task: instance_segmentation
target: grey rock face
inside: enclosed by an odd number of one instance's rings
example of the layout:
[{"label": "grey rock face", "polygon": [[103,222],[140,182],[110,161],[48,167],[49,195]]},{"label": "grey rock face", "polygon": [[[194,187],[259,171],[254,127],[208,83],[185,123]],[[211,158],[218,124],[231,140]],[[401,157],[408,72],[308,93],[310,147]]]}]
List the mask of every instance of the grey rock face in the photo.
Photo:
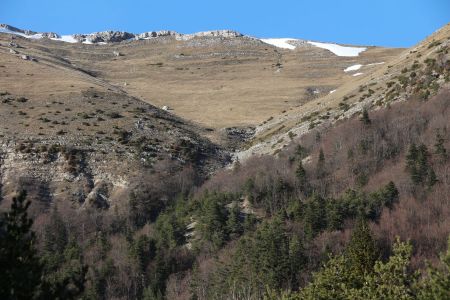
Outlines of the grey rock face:
[{"label": "grey rock face", "polygon": [[178,39],[183,40],[188,40],[196,38],[206,37],[219,38],[232,38],[243,37],[243,34],[240,33],[235,31],[229,30],[216,30],[212,31],[209,31],[201,32],[190,34],[184,34],[179,36]]},{"label": "grey rock face", "polygon": [[61,37],[57,34],[53,32],[43,32],[45,33],[41,33],[42,37],[51,39],[54,38],[59,38]]},{"label": "grey rock face", "polygon": [[174,31],[167,30],[163,30],[161,31],[153,31],[137,34],[136,37],[138,39],[145,39],[161,37],[172,36],[178,36],[182,35]]},{"label": "grey rock face", "polygon": [[9,30],[9,31],[23,34],[31,36],[32,35],[40,34],[42,37],[47,38],[59,38],[59,35],[53,32],[47,32],[39,33],[34,31],[28,30],[23,30],[7,24],[0,24],[0,28],[2,29]]},{"label": "grey rock face", "polygon": [[131,33],[120,31],[104,31],[102,32],[98,32],[90,34],[77,34],[73,35],[74,38],[80,42],[96,43],[105,42],[103,43],[120,42],[135,38],[135,35]]},{"label": "grey rock face", "polygon": [[0,24],[0,28],[7,30],[24,34],[28,35],[32,35],[38,33],[33,31],[27,30],[23,30],[7,24]]},{"label": "grey rock face", "polygon": [[[245,36],[238,32],[231,30],[217,30],[201,32],[190,34],[182,34],[169,30],[164,30],[160,31],[151,31],[137,34],[121,31],[105,31],[88,34],[75,34],[71,36],[80,43],[116,43],[134,39],[138,40],[141,39],[149,39],[163,37],[174,37],[178,40],[185,40],[183,41],[191,40],[195,38],[225,38],[229,39],[241,37]],[[58,34],[51,32],[39,33],[32,31],[24,30],[5,24],[0,24],[0,28],[24,35],[39,35],[44,38],[55,39],[62,38]]]}]

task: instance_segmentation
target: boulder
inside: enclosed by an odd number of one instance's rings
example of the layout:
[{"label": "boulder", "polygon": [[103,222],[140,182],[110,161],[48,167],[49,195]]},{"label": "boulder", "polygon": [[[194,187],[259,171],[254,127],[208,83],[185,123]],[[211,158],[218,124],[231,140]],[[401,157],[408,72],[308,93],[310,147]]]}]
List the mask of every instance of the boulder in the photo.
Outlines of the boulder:
[{"label": "boulder", "polygon": [[23,54],[19,57],[21,57],[21,59],[30,61],[34,61],[37,62],[37,59],[32,57],[28,55]]},{"label": "boulder", "polygon": [[45,33],[41,33],[41,34],[43,38],[54,39],[60,38],[61,37],[57,34],[53,32],[43,32]]}]

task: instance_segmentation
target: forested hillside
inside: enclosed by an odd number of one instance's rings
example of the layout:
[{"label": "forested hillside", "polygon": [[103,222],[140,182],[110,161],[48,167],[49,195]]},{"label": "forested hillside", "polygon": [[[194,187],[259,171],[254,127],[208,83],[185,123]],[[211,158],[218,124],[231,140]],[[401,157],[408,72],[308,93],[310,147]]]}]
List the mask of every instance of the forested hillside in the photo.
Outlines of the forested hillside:
[{"label": "forested hillside", "polygon": [[[176,184],[184,186],[176,195],[168,190],[161,192],[170,196],[162,204],[150,196],[155,193],[149,186],[142,186],[133,193],[127,209],[108,212],[86,209],[75,214],[55,206],[48,213],[37,216],[33,226],[38,243],[31,243],[22,208],[15,203],[11,212],[2,216],[2,242],[18,241],[23,245],[19,254],[16,248],[2,247],[2,259],[22,261],[21,256],[31,251],[24,265],[33,263],[42,272],[5,273],[1,284],[40,274],[36,279],[37,290],[27,292],[39,295],[58,295],[62,298],[110,299],[115,298],[174,299],[276,298],[282,294],[293,299],[354,299],[389,293],[409,299],[429,299],[429,293],[442,293],[434,299],[444,299],[449,290],[448,255],[440,263],[439,254],[445,253],[450,226],[449,141],[448,123],[450,90],[445,87],[429,100],[412,100],[375,111],[367,112],[329,128],[316,130],[296,141],[277,158],[270,156],[254,158],[246,163],[218,173],[200,187],[187,175]],[[9,288],[20,287],[11,284],[3,287],[3,292]],[[415,273],[418,269],[423,275],[419,281]],[[426,271],[427,263],[436,269]]]},{"label": "forested hillside", "polygon": [[[15,150],[0,154],[0,176],[5,186],[0,186],[0,299],[285,299],[450,299],[450,74],[449,37],[443,34],[438,42],[429,40],[406,60],[399,60],[391,72],[386,68],[385,80],[372,84],[370,79],[359,88],[360,101],[354,96],[343,98],[336,108],[310,115],[308,129],[301,134],[290,133],[287,146],[273,147],[270,155],[254,155],[244,161],[237,160],[226,168],[219,168],[228,158],[228,153],[201,135],[212,130],[189,123],[153,106],[142,106],[139,99],[126,97],[120,93],[90,91],[81,98],[89,108],[101,101],[103,110],[84,116],[81,112],[71,121],[91,120],[92,126],[104,129],[103,134],[71,127],[75,148],[41,145],[39,139],[19,141],[16,137],[25,132],[25,123],[8,133]],[[4,115],[27,102],[7,93],[3,93]],[[13,174],[25,158],[29,172],[16,181],[3,173]],[[134,109],[126,112],[106,111],[118,103]],[[38,175],[58,184],[54,187],[33,181]],[[63,114],[84,109],[76,103],[67,101],[72,104]],[[126,176],[112,179],[103,171]],[[52,123],[46,130],[56,130],[60,123]],[[45,99],[40,104],[64,105],[63,101],[46,104]],[[83,136],[84,151],[80,152],[80,141]],[[93,172],[95,165],[101,165],[100,171]],[[44,134],[36,130],[36,136],[43,138]]]}]

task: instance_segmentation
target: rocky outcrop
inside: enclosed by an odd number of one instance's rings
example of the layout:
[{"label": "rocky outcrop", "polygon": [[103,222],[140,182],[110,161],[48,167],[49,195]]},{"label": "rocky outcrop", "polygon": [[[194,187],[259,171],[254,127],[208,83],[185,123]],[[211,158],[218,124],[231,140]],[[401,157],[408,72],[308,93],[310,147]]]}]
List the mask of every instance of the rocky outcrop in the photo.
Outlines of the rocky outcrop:
[{"label": "rocky outcrop", "polygon": [[135,38],[135,35],[131,33],[120,31],[101,31],[103,32],[98,32],[90,34],[79,34],[73,35],[74,38],[80,42],[95,43],[103,43],[122,42],[122,41],[131,39]]},{"label": "rocky outcrop", "polygon": [[53,32],[47,32],[39,33],[34,31],[28,30],[24,30],[5,24],[0,24],[0,29],[1,29],[7,33],[15,34],[13,33],[19,34],[23,36],[28,36],[36,38],[59,38],[61,37],[57,34]]},{"label": "rocky outcrop", "polygon": [[185,34],[180,36],[181,39],[190,39],[200,37],[213,37],[228,38],[232,38],[243,37],[243,34],[240,33],[236,31],[228,30],[215,30],[213,31],[209,31],[201,32],[190,34]]},{"label": "rocky outcrop", "polygon": [[31,61],[35,61],[36,63],[37,59],[28,55],[23,54],[19,57],[21,57],[21,59]]},{"label": "rocky outcrop", "polygon": [[137,34],[121,31],[105,31],[88,34],[76,34],[64,37],[64,39],[58,34],[51,32],[40,33],[28,30],[24,30],[5,24],[0,24],[0,29],[3,29],[3,32],[13,34],[17,34],[25,37],[40,38],[46,38],[64,41],[68,41],[67,37],[69,37],[80,43],[92,44],[101,43],[116,43],[131,40],[137,40],[158,38],[165,37],[173,37],[179,40],[190,40],[196,38],[229,38],[227,39],[242,37],[245,36],[238,32],[230,30],[217,30],[201,32],[190,34],[181,34],[171,30],[151,31]]},{"label": "rocky outcrop", "polygon": [[138,39],[146,39],[162,37],[173,36],[178,36],[182,35],[174,31],[167,30],[163,30],[161,31],[153,31],[142,33],[135,35],[135,38]]},{"label": "rocky outcrop", "polygon": [[13,32],[21,33],[27,35],[33,35],[38,33],[30,30],[23,30],[7,24],[0,24],[0,29],[2,29]]},{"label": "rocky outcrop", "polygon": [[51,39],[57,39],[61,37],[57,34],[53,32],[45,32],[40,34],[43,36],[41,37]]}]

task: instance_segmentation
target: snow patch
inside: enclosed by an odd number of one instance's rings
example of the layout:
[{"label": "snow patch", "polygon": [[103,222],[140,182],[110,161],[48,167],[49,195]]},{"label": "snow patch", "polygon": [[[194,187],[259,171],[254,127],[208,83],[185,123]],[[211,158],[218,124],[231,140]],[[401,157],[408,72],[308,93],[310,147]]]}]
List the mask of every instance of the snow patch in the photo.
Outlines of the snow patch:
[{"label": "snow patch", "polygon": [[351,75],[355,77],[358,76],[362,75],[364,73],[354,73],[356,74]]},{"label": "snow patch", "polygon": [[294,41],[297,39],[287,38],[271,38],[267,39],[261,39],[262,42],[275,46],[279,48],[288,49],[292,50],[296,48],[296,46],[289,44],[288,41]]},{"label": "snow patch", "polygon": [[377,62],[379,63],[375,63],[367,64],[367,66],[380,65],[386,63],[384,62]]},{"label": "snow patch", "polygon": [[326,49],[338,56],[343,56],[352,57],[359,56],[359,54],[368,49],[365,47],[350,47],[327,43],[314,42],[308,41],[308,43],[314,46],[321,48]]},{"label": "snow patch", "polygon": [[[16,31],[12,31],[4,28],[0,28],[0,33],[4,33],[16,35],[21,36],[25,38],[34,39],[41,39],[43,38],[43,34],[42,33],[32,34],[33,35],[28,35],[24,33]],[[52,40],[65,42],[72,43],[77,43],[78,41],[71,35],[63,35],[63,36],[56,38],[49,38]]]},{"label": "snow patch", "polygon": [[71,35],[63,35],[59,38],[50,38],[53,40],[65,42],[70,43],[77,43],[78,41]]},{"label": "snow patch", "polygon": [[28,35],[27,35],[23,33],[9,30],[4,28],[0,28],[0,33],[4,33],[18,35],[24,37],[29,38],[32,36]]},{"label": "snow patch", "polygon": [[330,91],[329,94],[331,94],[335,92],[336,90],[337,89]]},{"label": "snow patch", "polygon": [[364,65],[358,64],[350,66],[345,69],[344,68],[344,72],[349,72],[358,70]]}]

